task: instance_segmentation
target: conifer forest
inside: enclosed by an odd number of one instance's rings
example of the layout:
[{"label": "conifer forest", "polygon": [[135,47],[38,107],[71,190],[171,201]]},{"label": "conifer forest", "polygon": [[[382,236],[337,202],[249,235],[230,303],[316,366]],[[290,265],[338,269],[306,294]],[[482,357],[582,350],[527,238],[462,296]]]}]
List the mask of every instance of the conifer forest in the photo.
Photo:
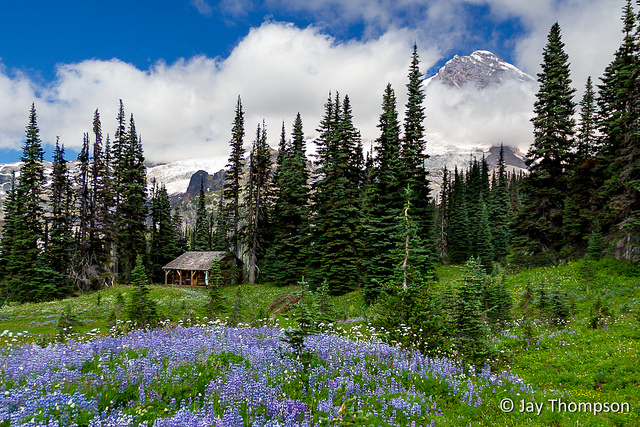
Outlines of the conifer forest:
[{"label": "conifer forest", "polygon": [[[266,123],[248,124],[240,95],[235,107],[223,190],[206,194],[203,181],[196,199],[195,222],[185,222],[181,205],[172,206],[165,185],[147,179],[143,144],[133,116],[120,100],[118,117],[105,119],[96,109],[76,160],[65,158],[64,141],[56,141],[51,175],[45,173],[36,104],[29,111],[19,171],[4,202],[0,249],[0,330],[17,309],[62,303],[54,335],[0,342],[0,425],[201,425],[205,426],[629,425],[640,423],[638,381],[640,218],[640,16],[629,0],[622,12],[623,41],[601,76],[574,83],[559,23],[551,26],[542,55],[525,173],[508,171],[503,148],[493,169],[484,158],[470,161],[466,168],[445,169],[437,192],[425,167],[429,143],[425,135],[425,90],[418,46],[414,44],[404,88],[386,87],[381,95],[378,135],[370,152],[364,149],[348,93],[329,92],[320,123],[305,123],[298,112],[291,130],[282,125],[279,141],[267,141]],[[230,261],[211,267],[206,288],[166,286],[164,266],[187,251],[221,251]],[[580,364],[569,368],[544,353],[583,338],[575,356],[590,360],[586,348],[601,355],[628,346],[609,367],[585,368],[589,382],[562,388],[571,379],[541,376],[550,369],[577,374]],[[92,310],[107,306],[94,331],[70,335],[90,297]],[[566,404],[590,402],[589,411],[551,411],[547,393]],[[525,405],[536,400],[549,409],[537,419]],[[315,127],[314,153],[308,150],[304,127]],[[407,91],[406,105],[397,105],[397,90]],[[615,331],[618,345],[602,335],[605,331]],[[585,87],[581,99],[576,99],[576,84]],[[609,406],[593,409],[606,399]]]}]

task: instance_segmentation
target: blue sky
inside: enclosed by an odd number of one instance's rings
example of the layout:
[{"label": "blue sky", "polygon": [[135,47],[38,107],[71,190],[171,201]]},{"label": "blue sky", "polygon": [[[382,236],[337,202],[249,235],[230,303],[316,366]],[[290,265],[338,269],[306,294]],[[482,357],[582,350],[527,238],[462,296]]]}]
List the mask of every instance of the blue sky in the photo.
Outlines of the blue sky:
[{"label": "blue sky", "polygon": [[[622,0],[542,0],[534,2],[522,0],[276,0],[70,1],[3,1],[0,13],[0,162],[16,161],[19,155],[31,102],[36,104],[42,139],[49,145],[58,135],[72,157],[82,141],[82,133],[90,131],[93,111],[100,110],[105,134],[113,131],[118,100],[122,98],[128,115],[133,112],[148,158],[156,161],[226,154],[235,99],[241,95],[247,116],[247,144],[251,139],[253,126],[265,118],[274,147],[283,121],[288,128],[300,110],[307,135],[312,138],[329,90],[351,95],[355,118],[365,140],[374,138],[381,97],[386,81],[394,85],[402,111],[404,83],[413,41],[418,43],[424,72],[429,76],[454,55],[467,55],[478,49],[489,50],[534,76],[537,71],[546,35],[552,23],[559,20],[572,64],[575,85],[580,91],[588,75],[599,76],[620,42]],[[482,140],[474,140],[473,111],[460,111],[470,129],[463,133],[451,130],[461,127],[442,118],[429,124],[429,117],[438,118],[437,106],[452,99],[451,94],[434,92],[426,124],[436,140],[454,144],[468,144],[506,141],[521,146],[527,143],[529,105],[502,104],[499,99],[523,98],[530,103],[531,90],[525,96],[492,94],[488,98],[496,109],[494,116],[520,130],[517,134],[483,134]],[[481,108],[487,94],[469,94],[478,98],[474,108]]]}]

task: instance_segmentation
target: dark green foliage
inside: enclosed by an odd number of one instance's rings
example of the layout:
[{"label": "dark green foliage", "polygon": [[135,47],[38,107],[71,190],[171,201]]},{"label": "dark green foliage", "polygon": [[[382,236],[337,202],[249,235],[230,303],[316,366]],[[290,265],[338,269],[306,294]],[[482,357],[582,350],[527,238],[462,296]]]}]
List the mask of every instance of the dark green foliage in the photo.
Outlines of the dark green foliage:
[{"label": "dark green foliage", "polygon": [[483,289],[488,279],[483,267],[477,259],[471,259],[465,265],[465,272],[463,276],[463,282],[460,287],[457,300],[457,309],[455,315],[455,326],[457,335],[455,342],[457,348],[467,359],[478,361],[486,358],[490,351],[487,341],[487,330],[482,320],[483,316],[482,304],[483,294]]},{"label": "dark green foliage", "polygon": [[318,332],[317,324],[317,320],[314,316],[314,309],[304,300],[309,291],[308,283],[302,278],[300,285],[302,289],[299,295],[300,299],[292,309],[289,315],[292,319],[296,321],[296,327],[285,331],[282,340],[290,345],[293,351],[293,354],[297,359],[302,361],[305,366],[304,362],[308,360],[310,355],[304,344],[304,338]]},{"label": "dark green foliage", "polygon": [[168,195],[164,185],[159,188],[154,188],[151,200],[151,235],[149,255],[151,277],[154,282],[164,282],[165,276],[162,267],[185,251],[178,244],[179,237],[176,230],[177,224],[173,221],[181,221],[178,213],[176,211],[176,217],[172,217]]},{"label": "dark green foliage", "polygon": [[440,355],[442,351],[448,351],[451,345],[451,332],[446,321],[445,304],[445,294],[432,294],[427,286],[416,286],[403,290],[398,282],[387,282],[382,286],[382,290],[375,304],[375,311],[377,315],[374,322],[375,326],[385,331],[385,338],[388,342],[418,349],[428,354]]},{"label": "dark green foliage", "polygon": [[533,257],[544,252],[557,251],[561,249],[564,201],[567,195],[568,169],[571,165],[575,121],[573,117],[575,106],[572,98],[575,91],[570,85],[568,56],[564,51],[564,44],[561,40],[559,24],[555,23],[551,28],[543,54],[542,72],[537,75],[540,86],[534,106],[535,116],[532,120],[534,129],[534,144],[529,148],[527,164],[530,168],[530,173],[523,181],[521,188],[524,198],[523,207],[519,215],[516,229],[519,235],[518,250],[523,254],[530,252]]},{"label": "dark green foliage", "polygon": [[204,183],[202,180],[198,200],[198,204],[196,214],[196,220],[195,227],[192,233],[192,239],[191,250],[196,251],[206,251],[210,249],[210,241],[208,220],[209,216],[207,212],[205,202]]},{"label": "dark green foliage", "polygon": [[590,315],[589,324],[592,329],[597,329],[603,326],[605,321],[613,316],[612,312],[609,306],[603,304],[602,298],[598,297],[591,307],[590,311]]},{"label": "dark green foliage", "polygon": [[[40,273],[52,271],[47,265],[41,253],[41,246],[45,240],[43,225],[44,210],[43,191],[46,183],[43,166],[43,151],[38,128],[35,106],[32,104],[21,157],[20,178],[10,195],[5,211],[8,216],[4,230],[7,236],[2,245],[3,254],[2,259],[5,274],[3,286],[6,299],[23,302],[48,300],[60,294],[55,290],[55,283],[50,283],[48,277],[42,277]],[[62,286],[66,294],[68,287]]]},{"label": "dark green foliage", "polygon": [[363,179],[363,164],[362,149],[359,132],[353,127],[351,107],[347,96],[341,105],[338,94],[334,103],[330,97],[325,107],[325,114],[320,125],[320,138],[316,141],[318,160],[317,180],[313,186],[315,191],[313,209],[315,214],[312,220],[314,224],[313,232],[314,242],[310,257],[310,262],[316,284],[326,279],[331,293],[335,295],[343,294],[358,287],[361,280],[362,243],[361,228],[363,197],[361,186]]},{"label": "dark green foliage", "polygon": [[471,238],[467,205],[465,194],[465,186],[463,177],[456,168],[454,172],[454,179],[452,185],[451,194],[449,200],[450,205],[449,210],[448,245],[447,244],[449,258],[451,262],[457,264],[464,263],[471,255],[470,247],[471,245]]},{"label": "dark green foliage", "polygon": [[640,244],[640,183],[640,135],[637,117],[640,113],[640,105],[638,101],[640,94],[640,49],[638,39],[640,28],[629,0],[623,10],[623,29],[624,39],[612,62],[605,70],[599,90],[597,102],[599,108],[598,123],[601,136],[600,151],[595,158],[599,166],[596,170],[599,179],[597,197],[600,212],[599,221],[604,232],[609,234],[616,243],[616,256],[638,261],[638,248]]},{"label": "dark green foliage", "polygon": [[60,285],[67,288],[66,292],[70,292],[70,271],[74,245],[71,230],[71,219],[72,191],[66,161],[64,157],[64,147],[59,145],[57,140],[54,152],[52,178],[49,200],[51,211],[49,234],[45,251],[45,257],[50,268],[64,278]]},{"label": "dark green foliage", "polygon": [[71,305],[66,305],[65,308],[60,316],[56,325],[56,329],[60,338],[64,339],[65,336],[73,334],[72,328],[83,325],[83,323],[73,311]]},{"label": "dark green foliage", "polygon": [[583,254],[585,250],[586,238],[596,216],[597,207],[596,192],[600,185],[597,171],[600,167],[594,157],[596,150],[594,93],[590,77],[587,81],[584,96],[580,103],[581,110],[580,115],[580,122],[577,135],[577,145],[572,168],[569,171],[569,190],[564,202],[563,223],[562,233],[564,246],[563,255],[568,257]]},{"label": "dark green foliage", "polygon": [[413,287],[421,287],[425,278],[423,274],[427,254],[422,241],[418,233],[418,228],[413,218],[413,211],[411,203],[412,193],[408,186],[405,193],[405,208],[396,219],[400,224],[398,231],[399,236],[395,239],[397,243],[395,250],[392,253],[396,259],[396,265],[395,278],[401,282],[403,290]]},{"label": "dark green foliage", "polygon": [[600,228],[597,223],[592,232],[588,242],[588,248],[586,256],[586,259],[596,261],[602,258],[604,249],[604,245],[602,233]]},{"label": "dark green foliage", "polygon": [[422,84],[424,79],[419,67],[420,61],[415,43],[408,75],[409,81],[406,86],[408,94],[404,122],[404,135],[401,145],[401,156],[403,164],[403,172],[400,188],[404,190],[408,185],[412,192],[411,206],[413,207],[416,220],[417,234],[424,244],[428,255],[422,269],[425,276],[433,275],[436,258],[436,252],[433,213],[433,208],[430,202],[430,188],[424,163],[428,156],[424,154],[426,143],[424,136],[424,126],[425,112],[423,103],[425,96]]},{"label": "dark green foliage", "polygon": [[141,255],[137,255],[135,267],[131,273],[131,284],[133,287],[131,297],[127,304],[126,311],[127,318],[141,327],[149,326],[154,327],[157,323],[159,319],[158,311],[156,302],[150,297],[150,290],[148,286],[148,278],[145,271]]},{"label": "dark green foliage", "polygon": [[229,250],[228,230],[229,228],[229,218],[226,214],[224,208],[224,201],[223,196],[221,193],[220,196],[219,201],[212,219],[213,224],[212,241],[212,250],[223,251]]},{"label": "dark green foliage", "polygon": [[507,322],[511,319],[512,300],[511,295],[506,288],[505,277],[500,278],[502,279],[485,282],[483,297],[483,304],[485,313],[485,317],[493,329],[505,326]]},{"label": "dark green foliage", "polygon": [[224,282],[224,278],[223,278],[219,263],[214,262],[209,272],[208,299],[205,310],[207,317],[213,317],[220,316],[227,311],[227,306],[226,301],[222,293],[221,288]]},{"label": "dark green foliage", "polygon": [[380,294],[381,284],[393,279],[399,261],[397,255],[398,246],[400,243],[402,222],[397,221],[405,202],[403,195],[402,180],[403,167],[400,155],[400,126],[397,115],[395,94],[389,83],[383,96],[382,111],[378,126],[382,133],[377,140],[371,173],[371,181],[365,229],[366,248],[367,258],[366,265],[365,299],[371,303]]},{"label": "dark green foliage", "polygon": [[571,303],[567,294],[567,293],[556,288],[548,297],[549,299],[548,307],[549,319],[552,324],[560,325],[567,321],[571,314]]},{"label": "dark green foliage", "polygon": [[227,230],[229,234],[227,242],[230,246],[224,250],[232,248],[236,255],[240,255],[239,250],[240,201],[241,190],[241,181],[244,158],[245,151],[243,147],[243,142],[245,133],[244,128],[244,114],[240,97],[238,97],[235,113],[234,124],[232,130],[232,137],[230,143],[231,147],[231,151],[227,167],[227,172],[225,180],[223,193],[224,205],[224,215],[228,217],[229,227]]},{"label": "dark green foliage", "polygon": [[511,242],[511,232],[510,228],[513,220],[513,212],[509,197],[509,185],[504,157],[504,147],[501,145],[497,169],[497,176],[491,189],[490,196],[490,206],[489,206],[492,243],[494,258],[499,261],[504,260],[509,251],[509,246]]},{"label": "dark green foliage", "polygon": [[249,284],[254,284],[258,273],[258,266],[264,258],[265,243],[268,238],[269,222],[269,200],[271,195],[270,180],[271,170],[270,149],[267,143],[266,125],[263,120],[262,127],[258,126],[254,145],[250,155],[249,176],[246,188],[244,201],[247,221],[242,230],[243,237],[247,244],[245,251],[247,258],[247,275]]},{"label": "dark green foliage", "polygon": [[437,243],[438,253],[440,260],[446,260],[448,257],[448,247],[449,239],[448,232],[450,216],[450,205],[449,200],[451,196],[451,181],[449,172],[446,165],[443,170],[443,179],[439,201],[436,213],[436,221]]},{"label": "dark green foliage", "polygon": [[489,222],[489,214],[481,192],[478,203],[479,207],[476,218],[477,228],[475,236],[476,236],[476,243],[475,247],[476,251],[476,255],[480,263],[487,274],[490,274],[493,270],[494,251],[493,250],[491,230]]},{"label": "dark green foliage", "polygon": [[113,241],[113,215],[114,197],[109,168],[110,158],[107,139],[107,152],[103,148],[101,123],[98,110],[94,112],[93,131],[95,138],[93,146],[93,153],[89,169],[87,186],[89,199],[87,206],[87,241],[88,257],[91,264],[106,264],[110,262],[110,252]]},{"label": "dark green foliage", "polygon": [[244,295],[242,291],[242,286],[238,286],[234,300],[227,323],[232,326],[236,326],[244,320],[243,309],[246,303],[244,299]]},{"label": "dark green foliage", "polygon": [[307,169],[306,149],[301,117],[298,112],[294,123],[291,142],[287,143],[285,139],[284,126],[282,131],[274,179],[275,199],[272,214],[272,235],[273,243],[267,249],[264,274],[265,280],[272,281],[282,285],[295,284],[299,277],[304,275],[307,263],[308,247],[310,242],[309,235],[309,173]]},{"label": "dark green foliage", "polygon": [[117,159],[117,191],[119,195],[119,201],[116,225],[117,233],[119,280],[124,281],[129,280],[136,262],[137,254],[146,254],[146,220],[147,216],[146,193],[146,172],[141,142],[136,131],[133,115],[131,115],[129,127],[125,140],[121,140],[121,157]]}]

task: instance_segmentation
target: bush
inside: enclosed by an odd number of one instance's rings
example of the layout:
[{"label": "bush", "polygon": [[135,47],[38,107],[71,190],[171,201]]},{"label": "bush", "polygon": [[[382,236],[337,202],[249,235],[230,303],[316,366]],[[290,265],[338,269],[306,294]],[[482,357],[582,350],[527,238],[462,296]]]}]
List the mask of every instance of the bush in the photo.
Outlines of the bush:
[{"label": "bush", "polygon": [[159,319],[156,302],[150,298],[150,290],[148,286],[148,279],[142,262],[142,258],[139,254],[136,259],[136,265],[131,274],[131,285],[133,285],[132,295],[126,310],[127,318],[140,327],[146,327],[148,324],[151,328],[156,325]]}]

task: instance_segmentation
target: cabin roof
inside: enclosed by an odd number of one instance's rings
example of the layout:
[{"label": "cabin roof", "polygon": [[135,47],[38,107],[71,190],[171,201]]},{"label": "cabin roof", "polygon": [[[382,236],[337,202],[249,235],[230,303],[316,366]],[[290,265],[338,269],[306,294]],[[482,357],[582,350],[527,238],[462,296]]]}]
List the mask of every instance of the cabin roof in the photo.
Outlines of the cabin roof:
[{"label": "cabin roof", "polygon": [[191,252],[186,252],[164,266],[162,268],[165,270],[179,270],[202,271],[209,270],[214,262],[219,262],[226,256],[226,252],[222,251],[189,251]]}]

